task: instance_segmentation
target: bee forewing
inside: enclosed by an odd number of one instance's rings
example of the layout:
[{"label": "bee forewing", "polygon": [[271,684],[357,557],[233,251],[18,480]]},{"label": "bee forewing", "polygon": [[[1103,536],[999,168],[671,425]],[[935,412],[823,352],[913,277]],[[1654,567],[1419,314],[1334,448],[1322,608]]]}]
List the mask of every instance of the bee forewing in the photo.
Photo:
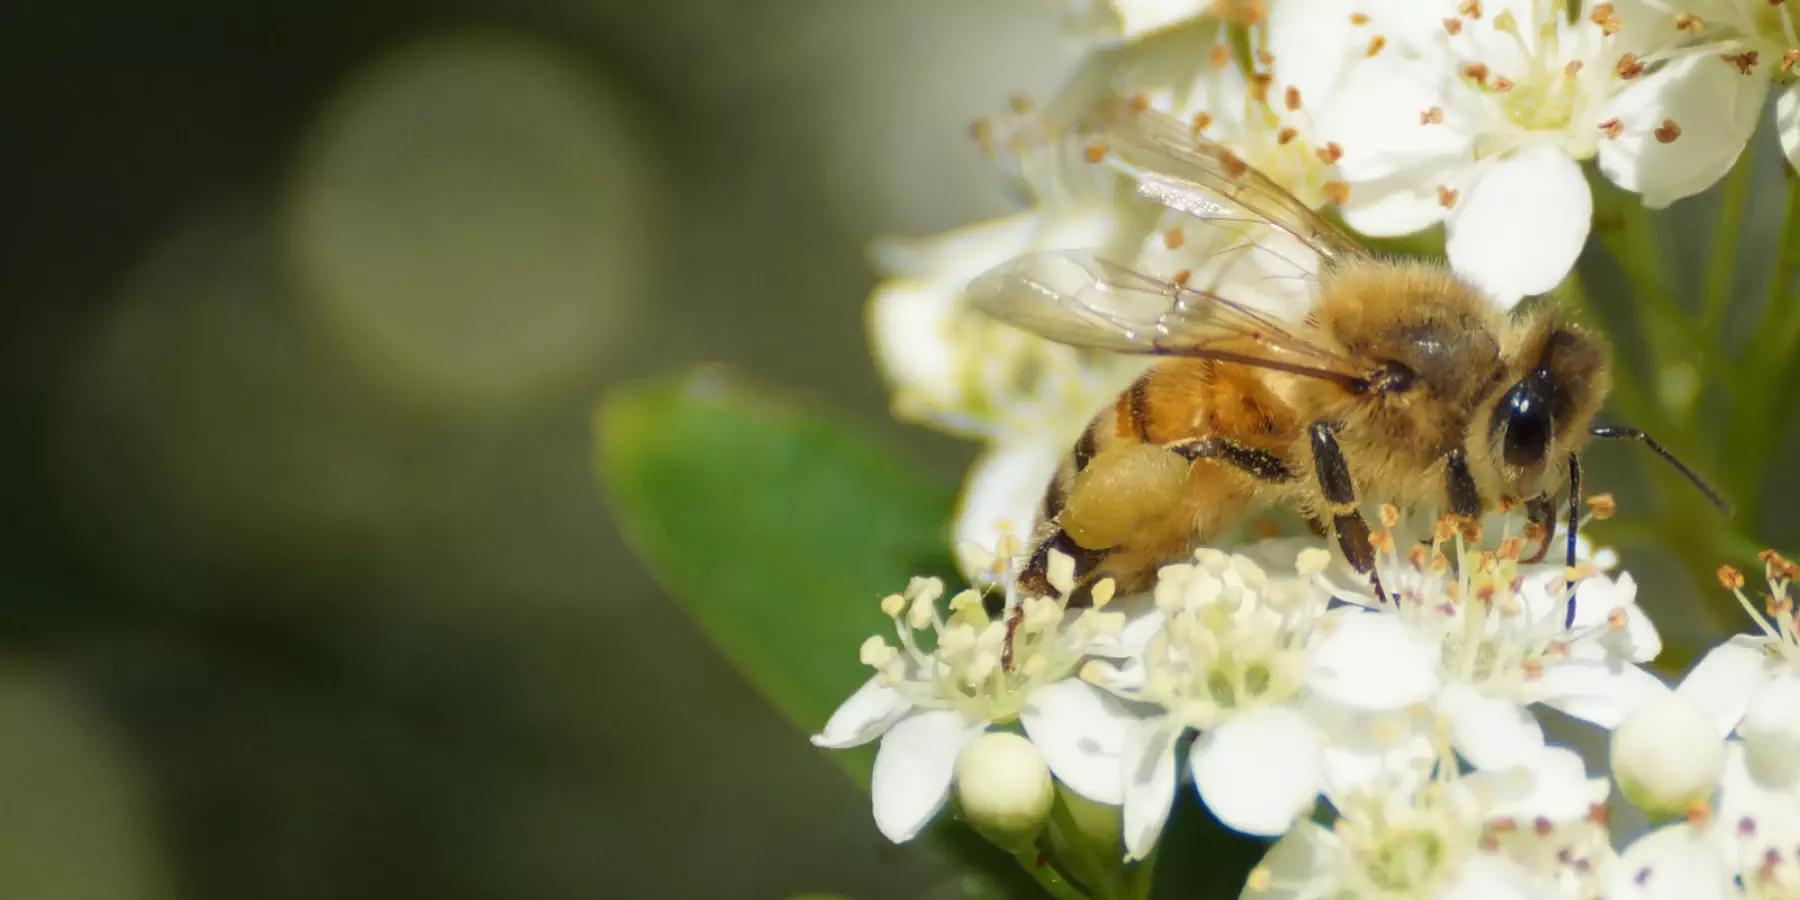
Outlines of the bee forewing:
[{"label": "bee forewing", "polygon": [[967,292],[975,308],[1008,323],[1064,344],[1128,352],[1157,352],[1169,338],[1170,312],[1183,306],[1194,295],[1173,284],[1104,259],[1089,249],[1039,252],[1017,258],[978,277],[970,285]]}]

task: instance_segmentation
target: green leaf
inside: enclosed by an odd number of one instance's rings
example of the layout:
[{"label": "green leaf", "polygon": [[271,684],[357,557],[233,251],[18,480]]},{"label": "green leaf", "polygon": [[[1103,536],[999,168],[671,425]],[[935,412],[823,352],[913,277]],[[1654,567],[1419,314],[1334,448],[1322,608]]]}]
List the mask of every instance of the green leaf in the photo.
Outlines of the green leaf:
[{"label": "green leaf", "polygon": [[912,575],[952,572],[946,532],[954,500],[954,485],[845,430],[841,419],[799,410],[713,371],[625,386],[605,400],[596,418],[600,476],[627,539],[652,572],[712,641],[774,706],[806,732],[814,732],[872,672],[858,662],[858,647],[867,637],[892,628],[877,606],[881,596],[902,590]]}]

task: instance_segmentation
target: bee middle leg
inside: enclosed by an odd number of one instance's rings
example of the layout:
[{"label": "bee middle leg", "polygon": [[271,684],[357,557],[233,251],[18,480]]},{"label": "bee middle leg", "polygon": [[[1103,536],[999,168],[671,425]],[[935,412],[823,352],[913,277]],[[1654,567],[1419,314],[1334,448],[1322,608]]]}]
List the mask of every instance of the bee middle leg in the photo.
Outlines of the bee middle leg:
[{"label": "bee middle leg", "polygon": [[1336,536],[1341,550],[1354,569],[1369,578],[1378,601],[1385,605],[1389,601],[1376,570],[1374,549],[1369,528],[1355,506],[1356,498],[1348,464],[1336,440],[1332,423],[1321,419],[1309,427],[1317,481],[1332,514],[1331,529]]}]

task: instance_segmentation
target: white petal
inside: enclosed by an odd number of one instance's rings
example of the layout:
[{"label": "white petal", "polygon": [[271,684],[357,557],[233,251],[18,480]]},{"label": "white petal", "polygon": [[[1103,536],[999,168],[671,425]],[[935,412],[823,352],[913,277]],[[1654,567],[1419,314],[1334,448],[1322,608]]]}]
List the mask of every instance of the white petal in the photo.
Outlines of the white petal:
[{"label": "white petal", "polygon": [[1377,612],[1340,615],[1331,634],[1322,641],[1312,655],[1307,685],[1322,696],[1348,707],[1367,710],[1396,710],[1426,701],[1436,692],[1439,682],[1437,671],[1441,653],[1441,644],[1406,626],[1396,615]]},{"label": "white petal", "polygon": [[1211,5],[1203,0],[1111,0],[1110,4],[1118,16],[1121,36],[1131,40],[1168,28],[1205,13]]},{"label": "white petal", "polygon": [[895,723],[882,738],[872,769],[871,790],[874,817],[881,832],[896,844],[913,839],[945,804],[949,795],[956,758],[965,744],[983,731],[986,723],[969,723],[954,711],[939,709],[916,710]]},{"label": "white petal", "polygon": [[942,402],[957,394],[958,368],[950,335],[960,301],[954,288],[908,279],[896,279],[879,284],[869,300],[868,321],[871,346],[877,367],[892,386]]},{"label": "white petal", "polygon": [[1776,105],[1775,125],[1781,146],[1790,166],[1800,169],[1800,83],[1790,84],[1779,96]]},{"label": "white petal", "polygon": [[981,569],[965,545],[973,545],[991,551],[997,549],[1002,535],[1009,534],[1022,545],[1029,540],[1046,491],[1066,447],[1049,442],[1015,441],[993,447],[977,459],[969,471],[954,522],[954,545],[959,571],[973,583],[988,585],[997,581],[992,570]]},{"label": "white petal", "polygon": [[1240,894],[1240,900],[1310,900],[1324,895],[1317,888],[1334,880],[1339,866],[1342,850],[1337,835],[1313,822],[1300,822],[1268,851],[1256,868],[1267,875],[1267,879],[1253,879]]},{"label": "white petal", "polygon": [[910,709],[910,705],[896,689],[880,683],[878,678],[871,678],[846,700],[832,715],[820,733],[810,739],[815,746],[836,749],[843,749],[867,743],[887,731],[890,726]]},{"label": "white petal", "polygon": [[[1768,849],[1776,849],[1785,855],[1792,853],[1800,843],[1800,785],[1772,785],[1757,777],[1746,745],[1739,741],[1728,741],[1715,816],[1722,827],[1717,843],[1734,863],[1754,867]],[[1749,829],[1742,827],[1745,820],[1749,820]]]},{"label": "white petal", "polygon": [[1274,75],[1282,88],[1295,87],[1301,92],[1303,109],[1322,110],[1329,107],[1337,88],[1346,75],[1346,65],[1353,40],[1353,28],[1340,0],[1282,0],[1271,5],[1264,28],[1269,37],[1267,49],[1274,60]]},{"label": "white petal", "polygon": [[1540,754],[1528,761],[1524,769],[1528,776],[1519,783],[1517,790],[1492,802],[1490,817],[1502,817],[1524,822],[1543,818],[1556,823],[1576,821],[1588,815],[1593,806],[1604,801],[1609,791],[1609,784],[1606,778],[1589,778],[1581,756],[1565,747],[1546,747]]},{"label": "white petal", "polygon": [[1666,694],[1669,689],[1655,676],[1635,665],[1616,660],[1566,658],[1547,663],[1532,688],[1542,702],[1565,713],[1604,728],[1615,728],[1629,711],[1641,704]]},{"label": "white petal", "polygon": [[1767,640],[1746,635],[1738,635],[1715,647],[1706,654],[1685,677],[1676,690],[1709,713],[1719,727],[1721,736],[1729,735],[1743,718],[1756,688],[1771,675],[1771,666],[1763,650]]},{"label": "white petal", "polygon": [[1124,801],[1123,758],[1127,732],[1139,723],[1145,708],[1130,705],[1110,693],[1072,678],[1033,690],[1019,718],[1055,776],[1078,794],[1096,802],[1118,805]]},{"label": "white petal", "polygon": [[874,243],[870,254],[883,275],[932,281],[956,291],[979,274],[1025,251],[1043,225],[1043,216],[1034,212],[1026,212],[973,224],[934,236],[922,238],[884,238]]},{"label": "white petal", "polygon": [[[1675,59],[1661,69],[1627,84],[1601,112],[1601,120],[1617,119],[1624,130],[1615,138],[1600,139],[1597,162],[1603,173],[1617,185],[1642,194],[1646,207],[1659,208],[1702,190],[1719,180],[1735,163],[1758,123],[1769,83],[1766,77],[1745,77],[1710,53],[1694,53]],[[1665,144],[1654,135],[1666,120],[1675,122],[1681,131],[1675,140]]]},{"label": "white petal", "polygon": [[1605,894],[1608,900],[1709,900],[1737,896],[1731,885],[1732,873],[1714,846],[1688,824],[1680,823],[1652,831],[1633,842],[1614,866]]},{"label": "white petal", "polygon": [[1396,236],[1414,233],[1442,221],[1448,211],[1440,202],[1437,187],[1441,185],[1454,189],[1455,179],[1461,174],[1458,168],[1442,164],[1424,167],[1374,180],[1358,182],[1353,185],[1348,202],[1341,208],[1346,223],[1362,234],[1373,236]]},{"label": "white petal", "polygon": [[1515,862],[1501,857],[1483,853],[1472,856],[1460,865],[1451,880],[1430,893],[1433,900],[1534,900],[1546,900],[1556,896],[1555,892],[1536,883],[1525,869]]},{"label": "white petal", "polygon": [[1453,108],[1439,88],[1444,79],[1433,77],[1432,65],[1402,58],[1396,54],[1386,54],[1355,64],[1325,110],[1319,111],[1314,131],[1317,142],[1336,142],[1344,152],[1337,164],[1341,175],[1355,183],[1424,171],[1468,159],[1472,144],[1469,132],[1452,122],[1421,124],[1420,113],[1432,107]]},{"label": "white petal", "polygon": [[1127,732],[1125,746],[1123,823],[1124,841],[1128,857],[1141,860],[1154,846],[1169,815],[1176,788],[1176,742],[1183,728],[1165,720],[1149,720],[1138,723]]},{"label": "white petal", "polygon": [[1506,158],[1485,162],[1478,176],[1455,205],[1447,222],[1446,252],[1455,271],[1491,295],[1500,304],[1510,307],[1523,297],[1544,293],[1557,285],[1570,271],[1589,233],[1593,198],[1579,166],[1555,147],[1532,146]]},{"label": "white petal", "polygon": [[1766,782],[1800,790],[1800,678],[1790,669],[1782,669],[1758,688],[1737,731],[1749,751],[1753,770]]},{"label": "white petal", "polygon": [[1197,790],[1205,804],[1223,824],[1238,831],[1259,836],[1276,836],[1286,831],[1297,817],[1310,810],[1324,782],[1318,731],[1297,710],[1279,707],[1248,711],[1232,717],[1200,737],[1191,749],[1190,764]]},{"label": "white petal", "polygon": [[1446,687],[1438,700],[1439,711],[1450,718],[1453,745],[1458,752],[1474,766],[1481,769],[1514,767],[1528,763],[1544,749],[1545,741],[1541,726],[1523,707],[1509,700],[1488,697],[1465,685],[1456,684]]}]

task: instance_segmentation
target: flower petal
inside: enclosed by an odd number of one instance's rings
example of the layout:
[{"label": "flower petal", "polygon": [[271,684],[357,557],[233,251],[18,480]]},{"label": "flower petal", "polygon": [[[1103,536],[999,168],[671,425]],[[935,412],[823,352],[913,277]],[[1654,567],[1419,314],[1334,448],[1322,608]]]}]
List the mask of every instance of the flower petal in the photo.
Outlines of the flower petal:
[{"label": "flower petal", "polygon": [[1481,852],[1463,862],[1449,881],[1436,889],[1429,895],[1436,900],[1539,900],[1557,895],[1553,892],[1535,882],[1528,871],[1512,860]]},{"label": "flower petal", "polygon": [[1343,614],[1337,619],[1335,629],[1314,649],[1307,685],[1324,697],[1348,707],[1366,710],[1396,710],[1426,701],[1437,691],[1439,680],[1437,672],[1441,654],[1441,644],[1406,626],[1398,616],[1377,612]]},{"label": "flower petal", "polygon": [[1252,878],[1240,895],[1240,900],[1297,900],[1322,896],[1313,889],[1319,884],[1328,882],[1336,874],[1342,852],[1338,837],[1330,831],[1312,822],[1299,822],[1268,851],[1257,866],[1258,871],[1266,873],[1268,878]]},{"label": "flower petal", "polygon": [[1458,753],[1479,769],[1508,768],[1528,763],[1544,749],[1545,740],[1542,728],[1526,709],[1509,700],[1489,697],[1466,685],[1448,685],[1438,699],[1439,711],[1450,719],[1453,744]]},{"label": "flower petal", "polygon": [[1127,731],[1124,749],[1124,802],[1122,811],[1124,840],[1128,858],[1143,859],[1154,846],[1169,815],[1176,790],[1176,742],[1183,728],[1165,719],[1141,721]]},{"label": "flower petal", "polygon": [[1343,152],[1337,163],[1340,173],[1354,184],[1442,166],[1468,159],[1472,144],[1471,132],[1451,122],[1422,124],[1420,113],[1432,107],[1453,108],[1440,88],[1444,81],[1432,71],[1439,63],[1406,59],[1396,54],[1386,54],[1354,64],[1327,107],[1319,112],[1314,133],[1317,143],[1336,142]]},{"label": "flower petal", "polygon": [[1666,694],[1669,688],[1653,675],[1639,667],[1619,660],[1564,658],[1546,664],[1532,687],[1542,702],[1567,714],[1607,729],[1616,727],[1630,710],[1645,702]]},{"label": "flower petal", "polygon": [[1396,784],[1404,775],[1423,777],[1435,755],[1431,739],[1434,733],[1429,716],[1417,709],[1377,713],[1368,713],[1347,708],[1315,695],[1307,700],[1306,713],[1326,737],[1323,758],[1326,794],[1335,801],[1365,789],[1387,790],[1412,788],[1414,783]]},{"label": "flower petal", "polygon": [[1166,29],[1203,14],[1210,8],[1210,3],[1205,0],[1109,0],[1119,20],[1119,29],[1122,37],[1132,40]]},{"label": "flower petal", "polygon": [[874,762],[870,786],[875,821],[883,834],[897,844],[913,839],[945,804],[949,795],[956,758],[966,743],[985,730],[986,722],[970,723],[954,711],[942,709],[919,709],[895,722],[883,737]]},{"label": "flower petal", "polygon": [[1508,157],[1483,163],[1481,171],[1452,211],[1447,224],[1446,252],[1455,271],[1491,295],[1500,304],[1509,308],[1525,296],[1541,294],[1556,286],[1570,271],[1590,231],[1593,197],[1578,165],[1554,146],[1531,146]]},{"label": "flower petal", "polygon": [[1072,678],[1035,689],[1021,713],[1021,721],[1032,742],[1037,745],[1053,774],[1076,793],[1096,802],[1118,805],[1124,802],[1123,761],[1127,732],[1138,724],[1147,708],[1125,702],[1106,691]]},{"label": "flower petal", "polygon": [[1294,708],[1251,709],[1232,717],[1201,736],[1190,752],[1190,764],[1197,790],[1205,804],[1223,824],[1238,831],[1259,836],[1275,836],[1287,831],[1297,817],[1311,809],[1324,782],[1319,732]]},{"label": "flower petal", "polygon": [[[1713,53],[1693,53],[1672,60],[1662,68],[1629,83],[1601,111],[1602,120],[1617,120],[1622,130],[1616,138],[1601,139],[1598,149],[1598,165],[1607,178],[1621,187],[1642,194],[1645,207],[1660,208],[1702,190],[1719,180],[1735,163],[1758,123],[1770,81],[1764,77],[1745,77],[1731,65],[1722,65]],[[1667,121],[1678,125],[1679,136],[1665,143],[1657,134]]]},{"label": "flower petal", "polygon": [[1372,236],[1396,236],[1414,233],[1442,221],[1448,212],[1439,199],[1438,186],[1454,189],[1456,179],[1460,174],[1459,165],[1440,163],[1377,179],[1355,183],[1342,210],[1346,223],[1362,234]]},{"label": "flower petal", "polygon": [[1524,769],[1529,775],[1520,781],[1517,790],[1493,802],[1489,811],[1490,817],[1502,817],[1524,822],[1543,818],[1555,823],[1576,821],[1588,815],[1594,805],[1604,802],[1611,787],[1606,778],[1589,778],[1580,755],[1568,748],[1551,746],[1527,763]]},{"label": "flower petal", "polygon": [[974,462],[966,478],[953,527],[955,554],[959,571],[975,585],[991,585],[998,581],[993,570],[982,568],[970,545],[990,551],[997,549],[1004,534],[1022,543],[1028,541],[1046,490],[1067,447],[1048,442],[1014,441],[992,447]]},{"label": "flower petal", "polygon": [[1268,37],[1267,51],[1274,61],[1274,75],[1282,88],[1293,87],[1300,91],[1304,109],[1328,109],[1339,85],[1343,83],[1354,37],[1350,17],[1342,13],[1342,0],[1283,0],[1270,5],[1267,21],[1263,27]]},{"label": "flower petal", "polygon": [[1730,735],[1744,717],[1756,688],[1771,675],[1769,663],[1763,649],[1766,639],[1739,634],[1713,648],[1693,667],[1676,690],[1710,714],[1719,728],[1721,736]]},{"label": "flower petal", "polygon": [[1800,677],[1790,669],[1782,669],[1759,687],[1752,698],[1749,709],[1736,730],[1748,750],[1753,771],[1765,782],[1800,791]]},{"label": "flower petal", "polygon": [[911,704],[894,688],[881,683],[880,678],[871,678],[846,700],[832,715],[820,733],[810,739],[815,746],[833,749],[843,749],[864,744],[883,734],[896,721],[911,708]]},{"label": "flower petal", "polygon": [[[1755,868],[1767,850],[1774,849],[1785,855],[1800,845],[1800,785],[1772,785],[1758,777],[1752,756],[1757,754],[1743,741],[1728,741],[1715,814],[1718,821],[1727,825],[1728,833],[1718,836],[1717,843],[1731,862],[1742,868]],[[1747,819],[1750,827],[1743,826]]]},{"label": "flower petal", "polygon": [[957,394],[958,367],[950,335],[960,302],[956,290],[927,282],[910,279],[894,279],[879,284],[869,299],[868,324],[871,348],[878,369],[893,388],[944,403]]},{"label": "flower petal", "polygon": [[1613,867],[1605,895],[1610,900],[1710,900],[1738,896],[1731,883],[1732,874],[1724,859],[1700,831],[1684,822],[1649,832],[1632,843]]}]

